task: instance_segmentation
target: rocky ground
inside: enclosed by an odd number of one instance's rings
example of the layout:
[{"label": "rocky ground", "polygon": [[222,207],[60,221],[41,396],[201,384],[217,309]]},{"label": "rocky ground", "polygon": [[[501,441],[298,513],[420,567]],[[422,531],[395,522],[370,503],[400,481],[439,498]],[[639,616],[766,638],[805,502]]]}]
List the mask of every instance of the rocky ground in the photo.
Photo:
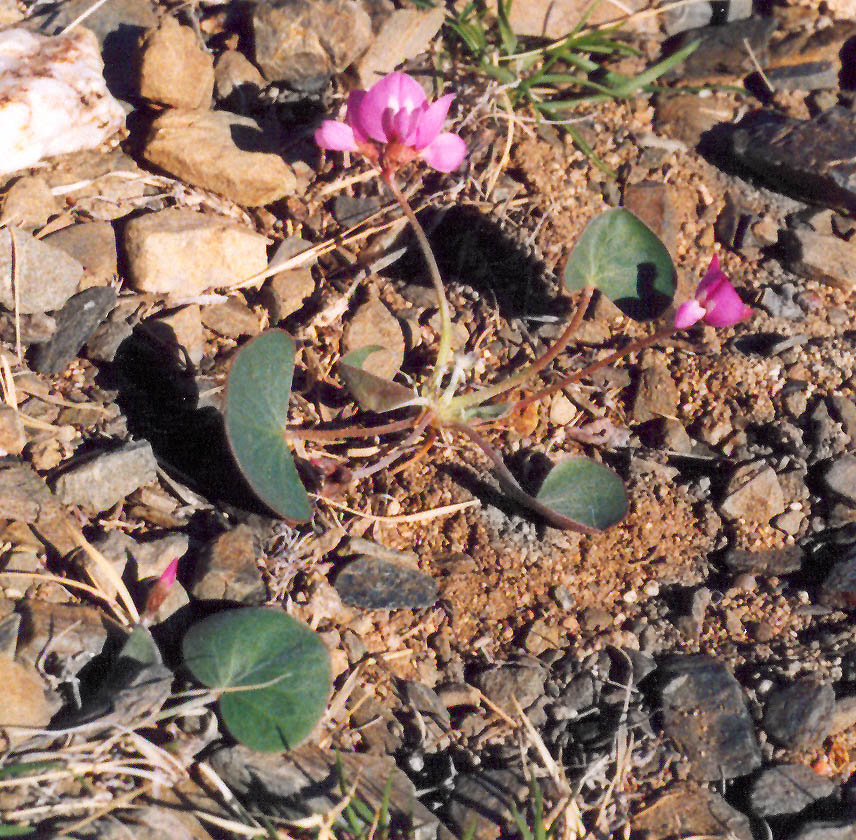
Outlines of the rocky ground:
[{"label": "rocky ground", "polygon": [[[856,363],[848,306],[856,278],[855,10],[841,3],[810,5],[693,4],[626,20],[622,32],[642,53],[611,64],[628,74],[696,37],[701,45],[658,91],[574,108],[570,116],[596,164],[556,125],[508,109],[502,88],[468,64],[440,9],[390,2],[171,5],[135,0],[16,4],[0,3],[1,23],[55,36],[85,12],[127,127],[96,147],[40,160],[33,137],[6,160],[0,208],[0,449],[0,666],[5,752],[0,760],[0,817],[44,836],[196,838],[327,833],[340,778],[375,806],[390,778],[394,836],[515,836],[512,807],[532,808],[531,778],[545,795],[547,820],[564,837],[856,838],[852,775],[856,745],[856,645],[851,618],[856,588]],[[399,66],[457,97],[450,116],[470,149],[463,170],[447,176],[409,169],[408,189],[437,252],[454,314],[456,347],[473,353],[480,382],[543,351],[573,307],[555,278],[569,249],[591,217],[613,205],[629,207],[662,237],[678,266],[680,297],[689,296],[714,252],[756,315],[731,330],[695,329],[601,371],[495,434],[516,473],[537,472],[545,455],[584,451],[615,468],[627,483],[631,507],[623,523],[592,537],[554,529],[500,497],[481,455],[456,440],[357,482],[347,479],[389,452],[386,440],[297,450],[317,468],[316,512],[311,525],[293,530],[255,504],[233,468],[222,432],[223,383],[236,349],[268,326],[284,326],[300,344],[292,421],[325,424],[354,414],[335,371],[341,354],[374,343],[386,348],[381,368],[419,377],[434,359],[439,318],[421,263],[394,205],[364,164],[317,150],[311,135],[321,118],[336,114],[345,92]],[[103,700],[97,689],[131,619],[115,576],[141,604],[153,580],[178,556],[180,577],[152,627],[170,667],[187,623],[224,602],[278,605],[319,631],[331,652],[335,680],[329,708],[311,741],[283,756],[255,753],[228,740],[211,709],[151,716],[185,700],[194,683],[180,670]],[[650,331],[597,299],[557,371],[570,371]],[[580,17],[577,3],[512,4],[511,25],[522,36],[562,37]],[[566,430],[600,419],[611,432],[607,446],[582,446]],[[96,95],[82,101],[81,123],[107,125],[115,111]],[[0,100],[0,142],[13,120]]]}]

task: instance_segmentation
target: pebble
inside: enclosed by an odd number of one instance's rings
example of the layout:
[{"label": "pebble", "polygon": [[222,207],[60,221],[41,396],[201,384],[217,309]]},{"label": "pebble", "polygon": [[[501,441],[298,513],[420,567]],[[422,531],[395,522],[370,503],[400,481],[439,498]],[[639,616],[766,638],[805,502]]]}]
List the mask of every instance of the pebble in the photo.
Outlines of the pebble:
[{"label": "pebble", "polygon": [[818,598],[821,604],[831,607],[848,608],[856,606],[856,550],[851,550],[830,568],[820,588]]},{"label": "pebble", "polygon": [[763,727],[769,738],[781,746],[791,749],[809,749],[819,747],[831,729],[835,703],[835,695],[831,685],[813,680],[804,680],[772,692],[768,697],[763,716]]},{"label": "pebble", "polygon": [[827,491],[835,496],[843,499],[850,505],[856,507],[856,455],[842,455],[835,459],[831,466],[823,475],[822,482]]},{"label": "pebble", "polygon": [[[805,315],[802,309],[794,300],[794,294],[788,294],[783,287],[776,289],[767,285],[763,290],[757,305],[773,317],[799,321],[804,319]],[[792,284],[785,284],[791,287],[796,292]]]},{"label": "pebble", "polygon": [[760,524],[766,524],[773,517],[785,511],[784,497],[775,472],[771,467],[762,462],[757,462],[740,467],[726,485],[726,494],[718,509],[721,516],[730,521],[741,519]]},{"label": "pebble", "polygon": [[856,285],[856,274],[853,270],[853,263],[856,258],[856,245],[834,236],[821,235],[805,228],[783,231],[780,240],[782,248],[783,260],[790,270],[807,278],[840,288],[851,289]]},{"label": "pebble", "polygon": [[362,5],[352,0],[280,0],[276,3],[260,3],[253,6],[252,21],[256,62],[267,80],[284,82],[293,89],[306,92],[317,91],[324,87],[331,75],[344,70],[367,49],[372,39],[372,20]]},{"label": "pebble", "polygon": [[95,286],[72,296],[55,316],[56,331],[47,342],[37,345],[32,356],[32,369],[40,373],[53,374],[61,373],[77,356],[82,347],[90,338],[98,326],[105,320],[116,304],[116,291],[110,286]]},{"label": "pebble", "polygon": [[844,432],[847,436],[850,442],[856,442],[856,403],[851,399],[845,396],[837,395],[831,395],[826,400],[829,410],[834,419],[840,423]]},{"label": "pebble", "polygon": [[258,94],[267,84],[264,78],[255,66],[238,50],[225,50],[217,59],[214,68],[216,97],[229,110],[244,113],[255,100]]},{"label": "pebble", "polygon": [[15,230],[15,254],[13,263],[11,235],[9,228],[2,228],[0,232],[0,305],[12,312],[16,311],[15,293],[12,286],[13,264],[18,274],[18,300],[17,311],[23,314],[44,313],[60,309],[77,290],[78,284],[83,274],[83,267],[63,250],[33,237],[24,231]]},{"label": "pebble", "polygon": [[260,294],[260,301],[268,313],[271,325],[275,326],[290,315],[302,308],[305,302],[315,291],[316,283],[310,268],[304,267],[278,273],[268,280],[262,288]]},{"label": "pebble", "polygon": [[402,365],[405,346],[403,332],[399,322],[379,299],[373,298],[357,308],[346,327],[343,337],[343,354],[367,347],[376,346],[383,348],[367,357],[362,367],[363,370],[385,379],[392,379]]},{"label": "pebble", "polygon": [[448,808],[448,817],[457,837],[470,837],[474,840],[495,840],[501,835],[506,837],[513,824],[511,808],[526,798],[528,787],[522,772],[504,768],[492,768],[461,773],[456,777]]},{"label": "pebble", "polygon": [[181,25],[175,17],[168,15],[163,19],[158,27],[148,31],[142,40],[139,70],[139,94],[148,101],[177,108],[194,109],[205,109],[211,106],[214,85],[214,59],[204,48],[193,28]]},{"label": "pebble", "polygon": [[45,728],[62,703],[58,697],[51,697],[36,669],[30,665],[25,665],[5,656],[0,656],[0,682],[3,686],[3,702],[0,711],[0,729],[3,733],[4,738],[13,744],[26,740],[29,736],[5,727],[24,727]]},{"label": "pebble", "polygon": [[433,578],[415,569],[376,558],[363,556],[349,563],[337,576],[334,587],[345,604],[366,609],[416,609],[430,606],[436,602],[438,595],[437,585]]},{"label": "pebble", "polygon": [[194,303],[180,308],[164,316],[145,320],[146,326],[162,345],[173,350],[178,363],[183,364],[188,361],[194,366],[198,366],[203,358],[205,347],[205,339],[202,323],[200,307]]},{"label": "pebble", "polygon": [[699,780],[708,781],[734,778],[751,772],[761,764],[761,754],[742,688],[725,665],[706,655],[676,655],[666,660],[658,669],[664,732],[676,742],[689,764],[691,774]]},{"label": "pebble", "polygon": [[58,498],[65,504],[76,505],[93,512],[105,511],[124,499],[138,488],[156,481],[156,461],[149,441],[135,441],[124,444],[117,449],[97,455],[89,460],[64,472],[55,481],[54,490]]},{"label": "pebble", "polygon": [[263,130],[253,119],[224,111],[202,111],[172,109],[155,118],[141,153],[146,160],[185,182],[219,194],[242,206],[255,207],[269,204],[295,192],[297,181],[293,171],[278,152],[280,145],[277,139]]},{"label": "pebble", "polygon": [[172,208],[134,218],[125,227],[124,239],[130,281],[136,290],[181,296],[193,296],[213,288],[233,285],[263,270],[267,265],[267,239],[249,229],[218,217],[200,214],[190,210]]},{"label": "pebble", "polygon": [[19,455],[22,451],[27,442],[27,436],[19,413],[9,405],[0,405],[0,452],[3,456],[8,455]]},{"label": "pebble", "polygon": [[515,698],[523,710],[543,695],[546,676],[545,671],[539,667],[528,667],[520,665],[504,665],[484,671],[475,678],[474,683],[484,695],[510,716],[516,716]]},{"label": "pebble", "polygon": [[104,286],[110,284],[118,274],[118,263],[116,237],[112,224],[105,221],[92,222],[72,225],[45,237],[43,241],[64,251],[83,266],[83,273],[78,282],[78,289],[82,291],[93,286]]},{"label": "pebble", "polygon": [[248,605],[258,605],[264,603],[267,597],[267,590],[257,560],[259,552],[252,530],[244,524],[238,526],[215,537],[203,549],[193,568],[190,591],[194,598],[202,600],[226,600]]},{"label": "pebble", "polygon": [[259,319],[240,296],[234,296],[224,303],[204,306],[201,310],[201,318],[203,325],[224,336],[237,339],[243,336],[253,336],[258,334],[261,330]]},{"label": "pebble", "polygon": [[749,799],[752,812],[760,818],[798,813],[816,801],[831,796],[837,786],[804,764],[783,764],[763,770],[752,783]]},{"label": "pebble", "polygon": [[44,226],[50,217],[59,212],[60,204],[47,183],[40,175],[22,177],[15,180],[7,188],[0,207],[0,219],[7,221],[14,226],[29,230]]},{"label": "pebble", "polygon": [[646,367],[642,373],[632,407],[633,420],[638,423],[642,423],[663,417],[673,417],[677,414],[680,397],[677,387],[668,369],[662,363],[654,362]]}]

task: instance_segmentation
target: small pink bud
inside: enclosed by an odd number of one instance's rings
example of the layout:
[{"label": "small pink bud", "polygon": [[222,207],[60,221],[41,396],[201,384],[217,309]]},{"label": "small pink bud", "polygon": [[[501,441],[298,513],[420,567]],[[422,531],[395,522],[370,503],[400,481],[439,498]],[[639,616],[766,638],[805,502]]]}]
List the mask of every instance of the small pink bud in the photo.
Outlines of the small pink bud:
[{"label": "small pink bud", "polygon": [[177,574],[178,558],[172,560],[151,589],[148,595],[143,613],[142,619],[143,623],[147,624],[153,619],[154,615],[163,603],[169,591],[175,582]]},{"label": "small pink bud", "polygon": [[715,254],[704,276],[697,287],[694,298],[680,305],[676,311],[675,324],[676,329],[686,329],[700,321],[715,327],[724,327],[731,326],[752,316],[754,310],[743,303],[727,276],[721,270]]}]

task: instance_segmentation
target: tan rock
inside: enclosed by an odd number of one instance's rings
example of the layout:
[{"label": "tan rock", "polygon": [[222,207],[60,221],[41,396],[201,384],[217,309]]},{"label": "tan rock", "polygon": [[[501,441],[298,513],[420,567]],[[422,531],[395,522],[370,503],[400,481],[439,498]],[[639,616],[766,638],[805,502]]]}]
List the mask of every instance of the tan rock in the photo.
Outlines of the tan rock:
[{"label": "tan rock", "polygon": [[268,312],[271,325],[276,324],[301,308],[306,300],[315,290],[315,281],[310,268],[304,267],[281,272],[273,276],[262,288],[260,297],[262,304]]},{"label": "tan rock", "polygon": [[148,100],[179,108],[202,109],[210,107],[214,88],[214,58],[204,50],[195,32],[189,27],[183,26],[172,16],[165,17],[159,27],[146,33],[143,40],[139,84],[140,95]]},{"label": "tan rock", "polygon": [[59,212],[60,207],[58,199],[53,195],[47,182],[41,176],[26,176],[16,180],[6,192],[0,213],[0,219],[29,230],[43,226],[51,216]]},{"label": "tan rock", "polygon": [[146,160],[187,183],[216,192],[237,203],[246,206],[263,206],[295,192],[296,179],[292,170],[275,150],[276,146],[273,138],[268,137],[254,120],[222,111],[212,112],[178,109],[169,111],[155,119],[142,154]]},{"label": "tan rock", "polygon": [[[584,13],[592,4],[586,0],[526,0],[526,2],[512,2],[509,15],[509,23],[514,33],[521,36],[540,37],[555,40],[568,35],[580,22]],[[620,0],[607,0],[597,4],[586,22],[591,25],[615,21],[625,17],[630,13],[639,11],[651,5],[645,0]],[[632,24],[637,31],[657,32],[656,18],[649,18]],[[496,0],[490,0],[488,7],[496,9]]]},{"label": "tan rock", "polygon": [[126,226],[124,238],[131,284],[138,290],[184,296],[192,296],[213,288],[230,286],[263,270],[267,265],[266,238],[248,229],[221,218],[199,214],[189,210],[171,208],[133,219]]},{"label": "tan rock", "polygon": [[[26,666],[8,658],[0,657],[0,683],[3,687],[3,702],[0,706],[0,729],[7,726],[42,727],[47,725],[56,709],[55,704],[49,702],[45,692],[45,687],[35,668]],[[13,738],[21,738],[12,730],[6,733]]]},{"label": "tan rock", "polygon": [[205,342],[199,305],[193,304],[181,308],[166,316],[148,322],[155,333],[167,346],[175,348],[180,362],[188,359],[194,365],[198,365],[201,361],[204,354]]},{"label": "tan rock", "polygon": [[753,463],[740,468],[731,479],[726,488],[726,495],[719,508],[719,513],[727,520],[742,519],[749,522],[766,524],[775,516],[784,512],[785,508],[784,496],[775,471],[768,465],[761,463]]},{"label": "tan rock", "polygon": [[380,300],[374,298],[359,307],[347,327],[343,338],[344,352],[348,353],[368,346],[379,346],[383,349],[369,356],[363,365],[363,369],[382,378],[392,379],[402,364],[404,353],[404,340],[402,330],[398,319],[394,317]]},{"label": "tan rock", "polygon": [[231,96],[236,90],[240,91],[246,87],[260,89],[264,88],[267,83],[259,71],[242,53],[235,50],[227,50],[218,57],[214,68],[215,78],[215,88],[218,99],[225,99]]}]

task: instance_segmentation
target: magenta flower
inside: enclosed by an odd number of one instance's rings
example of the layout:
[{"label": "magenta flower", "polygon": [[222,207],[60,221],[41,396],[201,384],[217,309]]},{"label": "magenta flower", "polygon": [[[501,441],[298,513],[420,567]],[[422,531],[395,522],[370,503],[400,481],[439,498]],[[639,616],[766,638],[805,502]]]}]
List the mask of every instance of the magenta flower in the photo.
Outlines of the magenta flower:
[{"label": "magenta flower", "polygon": [[717,256],[714,255],[704,276],[697,287],[694,298],[680,305],[675,314],[675,329],[685,329],[700,321],[715,327],[727,327],[749,318],[754,310],[743,302],[725,274],[720,268]]},{"label": "magenta flower", "polygon": [[325,120],[315,132],[315,140],[322,149],[358,152],[390,173],[417,157],[421,157],[433,168],[442,172],[451,172],[459,166],[466,153],[465,143],[459,135],[441,131],[454,95],[448,93],[429,105],[421,86],[407,74],[395,72],[384,77],[367,91],[353,90],[348,98],[345,122]]}]

